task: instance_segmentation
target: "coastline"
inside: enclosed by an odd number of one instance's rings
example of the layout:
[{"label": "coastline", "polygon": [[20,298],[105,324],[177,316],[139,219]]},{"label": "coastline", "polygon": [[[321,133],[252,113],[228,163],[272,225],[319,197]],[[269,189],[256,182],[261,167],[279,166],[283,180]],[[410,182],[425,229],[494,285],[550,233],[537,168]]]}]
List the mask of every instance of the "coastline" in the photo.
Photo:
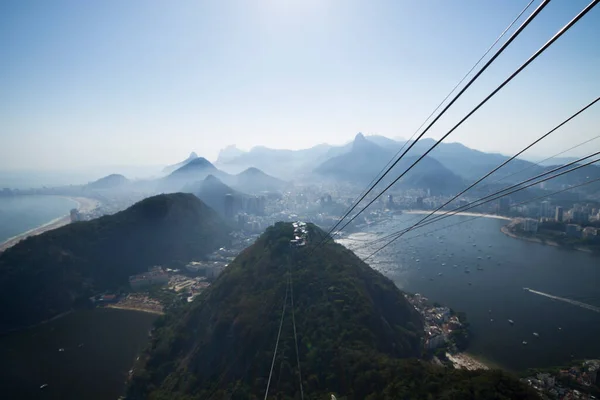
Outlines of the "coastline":
[{"label": "coastline", "polygon": [[163,315],[166,314],[162,311],[153,310],[149,309],[135,307],[127,306],[122,306],[111,304],[110,304],[105,307],[108,308],[122,310],[126,310],[139,312],[143,312],[158,315]]},{"label": "coastline", "polygon": [[[492,214],[487,214],[468,212],[459,212],[452,215],[479,217],[498,219],[507,221],[511,221],[511,218],[503,216]],[[403,213],[410,214],[430,214],[430,211],[422,210],[408,210]],[[439,214],[444,214],[446,211],[436,211],[434,214],[438,215]]]},{"label": "coastline", "polygon": [[477,370],[481,369],[486,370],[493,369],[491,368],[498,369],[495,367],[491,367],[467,352],[462,352],[453,355],[448,353],[446,355],[450,361],[451,361],[455,368],[460,369],[473,370]]},{"label": "coastline", "polygon": [[[54,219],[42,225],[12,237],[0,243],[0,253],[13,246],[22,240],[28,237],[38,235],[45,232],[62,227],[70,223],[70,217],[68,214]],[[82,197],[77,197],[59,196],[74,201],[77,205],[77,210],[84,213],[93,210],[99,205],[99,201],[90,198]]]},{"label": "coastline", "polygon": [[508,224],[500,228],[501,232],[507,236],[516,239],[543,245],[547,245],[565,249],[579,251],[592,254],[594,252],[590,249],[579,247],[570,247],[564,246],[557,242],[549,240],[543,240],[539,238],[533,237],[526,237],[518,235],[512,232],[508,228]]}]

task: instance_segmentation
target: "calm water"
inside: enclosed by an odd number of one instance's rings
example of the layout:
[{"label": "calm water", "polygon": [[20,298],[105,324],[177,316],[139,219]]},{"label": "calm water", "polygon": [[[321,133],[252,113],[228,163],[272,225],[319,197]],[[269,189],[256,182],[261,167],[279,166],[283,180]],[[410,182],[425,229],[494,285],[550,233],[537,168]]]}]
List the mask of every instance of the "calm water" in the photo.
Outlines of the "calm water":
[{"label": "calm water", "polygon": [[[585,253],[527,242],[505,236],[499,228],[507,222],[501,220],[481,218],[459,224],[471,217],[455,216],[407,234],[370,261],[371,265],[391,278],[403,290],[424,295],[430,299],[466,313],[471,324],[473,336],[469,352],[509,369],[518,370],[529,368],[563,364],[573,358],[600,358],[600,309],[592,310],[568,301],[573,300],[600,308],[600,258]],[[372,228],[369,233],[353,235],[342,243],[352,249],[365,244],[359,240],[371,239],[407,225],[415,216],[405,214],[392,221]],[[523,290],[524,287],[567,300],[558,300]],[[356,250],[357,254],[368,255],[378,247]],[[457,225],[436,231],[434,229],[451,224]],[[431,231],[431,235],[408,238]],[[508,319],[515,321],[513,327],[508,323]],[[470,273],[465,273],[465,267],[470,268]]]},{"label": "calm water", "polygon": [[[127,375],[138,354],[147,343],[149,330],[157,315],[132,311],[108,309],[97,309],[77,312],[30,330],[0,337],[0,357],[2,367],[0,373],[0,392],[4,399],[81,399],[97,400],[117,399],[123,392]],[[43,384],[49,384],[43,391],[38,388]],[[64,348],[64,352],[59,352],[59,348]]]},{"label": "calm water", "polygon": [[14,197],[0,197],[0,243],[10,238],[32,229],[36,228],[57,218],[68,214],[71,209],[77,206],[77,203],[69,199],[56,196],[16,196]]}]

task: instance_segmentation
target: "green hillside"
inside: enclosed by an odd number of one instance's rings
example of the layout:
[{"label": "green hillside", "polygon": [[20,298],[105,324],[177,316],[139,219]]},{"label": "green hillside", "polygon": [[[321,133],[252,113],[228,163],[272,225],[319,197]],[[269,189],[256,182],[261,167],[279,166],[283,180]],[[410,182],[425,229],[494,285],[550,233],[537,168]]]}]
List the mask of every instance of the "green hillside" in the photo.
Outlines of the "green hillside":
[{"label": "green hillside", "polygon": [[0,315],[0,331],[31,325],[70,309],[74,303],[96,291],[126,286],[130,275],[147,270],[150,266],[177,261],[185,262],[203,256],[228,241],[228,229],[216,213],[191,194],[178,193],[147,198],[119,213],[90,221],[74,223],[24,240],[13,247],[0,254],[0,305],[3,311]]},{"label": "green hillside", "polygon": [[[449,370],[416,360],[420,354],[423,328],[421,318],[391,281],[372,269],[340,244],[330,243],[313,252],[315,243],[324,233],[313,225],[308,226],[310,244],[304,248],[290,247],[294,227],[290,224],[279,223],[271,227],[250,247],[237,257],[211,287],[192,303],[171,310],[157,321],[151,344],[136,366],[134,376],[128,388],[127,399],[263,399],[271,364],[289,276],[291,270],[299,354],[305,399],[328,399],[333,392],[339,399],[517,399],[536,398],[531,392],[515,380],[499,372],[470,372]],[[289,297],[268,398],[300,399],[290,301]]]}]

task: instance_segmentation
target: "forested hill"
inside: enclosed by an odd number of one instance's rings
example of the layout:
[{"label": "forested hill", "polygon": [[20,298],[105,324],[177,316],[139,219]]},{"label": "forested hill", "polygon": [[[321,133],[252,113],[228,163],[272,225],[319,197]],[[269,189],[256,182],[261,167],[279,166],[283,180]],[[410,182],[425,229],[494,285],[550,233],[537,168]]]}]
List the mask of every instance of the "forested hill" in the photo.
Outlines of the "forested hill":
[{"label": "forested hill", "polygon": [[150,266],[177,261],[186,262],[202,256],[227,243],[228,237],[228,228],[215,212],[191,194],[176,193],[148,198],[119,213],[84,222],[78,222],[23,240],[13,247],[0,254],[0,331],[31,325],[70,309],[75,301],[83,299],[97,290],[111,289],[128,285],[128,276],[147,270]]},{"label": "forested hill", "polygon": [[[340,244],[330,243],[313,252],[315,242],[325,233],[312,225],[308,225],[309,245],[303,248],[290,247],[294,227],[287,223],[277,223],[235,259],[213,285],[189,305],[173,308],[158,320],[149,348],[137,364],[126,395],[129,400],[146,399],[192,400],[199,399],[262,399],[266,388],[290,273],[294,299],[294,310],[303,387],[306,399],[329,399],[332,392],[340,399],[469,399],[477,398],[514,399],[536,398],[534,394],[518,382],[499,372],[473,372],[457,371],[432,366],[415,359],[420,355],[423,328],[421,318],[391,281],[372,269]],[[289,296],[268,398],[300,399],[290,300]]]}]

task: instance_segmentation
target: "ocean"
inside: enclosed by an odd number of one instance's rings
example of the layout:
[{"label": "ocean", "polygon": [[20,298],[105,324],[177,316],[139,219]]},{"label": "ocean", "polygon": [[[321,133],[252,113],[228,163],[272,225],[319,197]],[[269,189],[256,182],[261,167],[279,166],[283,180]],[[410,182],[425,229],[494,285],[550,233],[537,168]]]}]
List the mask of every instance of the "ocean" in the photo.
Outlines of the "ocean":
[{"label": "ocean", "polygon": [[[148,342],[148,333],[158,315],[134,311],[111,309],[95,309],[78,311],[40,326],[0,337],[0,358],[2,362],[0,377],[0,392],[5,399],[25,399],[96,400],[117,399],[124,391],[128,372],[133,365],[136,358]],[[45,383],[47,387],[40,389]]]},{"label": "ocean", "polygon": [[[497,219],[455,216],[409,233],[367,262],[391,279],[404,291],[423,294],[433,302],[438,302],[465,313],[471,326],[472,338],[468,352],[479,358],[513,371],[519,371],[528,368],[562,365],[573,359],[600,358],[600,257],[586,253],[528,242],[506,236],[499,229],[507,222]],[[340,242],[363,256],[370,254],[382,245],[356,249],[373,239],[407,226],[408,221],[423,217],[405,213],[391,221],[372,227],[364,233],[352,235]]]},{"label": "ocean", "polygon": [[[600,259],[590,254],[527,242],[505,236],[499,228],[507,222],[495,219],[454,216],[439,224],[414,231],[370,260],[370,264],[390,278],[404,291],[426,295],[432,302],[437,302],[466,313],[471,327],[472,336],[468,352],[485,362],[518,372],[527,368],[562,365],[573,359],[600,358]],[[88,399],[113,399],[122,394],[127,373],[139,353],[147,343],[147,333],[156,316],[137,312],[99,309],[78,312],[32,329],[0,337],[0,357],[3,361],[0,376],[0,391],[9,398]],[[392,232],[417,217],[406,214],[340,241],[352,249],[364,245],[370,240]],[[359,255],[370,254],[376,246],[356,250]],[[48,387],[40,391],[39,386],[47,383]],[[443,229],[443,225],[458,224]]]},{"label": "ocean", "polygon": [[2,243],[10,238],[45,224],[55,219],[69,214],[70,209],[77,207],[77,203],[67,198],[56,196],[32,195],[29,196],[0,197],[0,243]]}]

